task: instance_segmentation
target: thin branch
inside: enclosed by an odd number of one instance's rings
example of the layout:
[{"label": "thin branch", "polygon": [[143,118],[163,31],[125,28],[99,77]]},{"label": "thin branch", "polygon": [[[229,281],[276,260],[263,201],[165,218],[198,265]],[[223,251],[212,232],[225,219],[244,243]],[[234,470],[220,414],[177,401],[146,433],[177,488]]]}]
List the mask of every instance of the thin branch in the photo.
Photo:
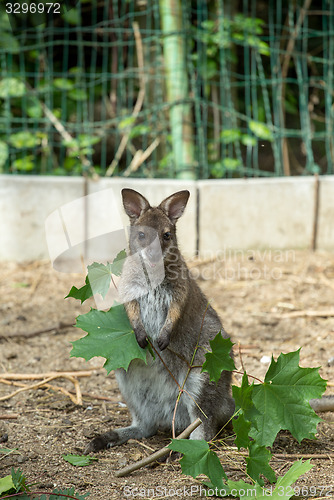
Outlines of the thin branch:
[{"label": "thin branch", "polygon": [[[283,60],[281,72],[282,85],[281,96],[281,102],[284,103],[285,101],[286,87],[286,80],[290,61],[295,45],[296,40],[305,17],[310,6],[313,0],[305,0],[303,7],[302,7],[293,32],[290,37]],[[287,139],[285,136],[282,143],[283,163],[285,175],[289,176],[291,174],[288,150]],[[282,128],[286,127],[285,126],[286,116],[285,108],[282,104]]]},{"label": "thin branch", "polygon": [[49,377],[35,384],[33,384],[29,386],[22,387],[19,389],[8,395],[1,397],[0,396],[0,401],[4,401],[9,399],[20,393],[25,391],[34,389],[38,388],[56,378],[59,378],[52,376],[54,377]]},{"label": "thin branch", "polygon": [[[141,109],[143,104],[146,91],[146,84],[147,78],[145,74],[144,67],[144,62],[142,41],[138,24],[136,21],[132,25],[134,33],[136,46],[138,66],[139,72],[138,72],[140,79],[140,86],[136,102],[131,116],[135,121]],[[110,165],[106,171],[106,176],[112,176],[121,158],[129,140],[131,129],[130,127],[129,129],[123,136],[120,143],[113,160]]]},{"label": "thin branch", "polygon": [[[247,376],[255,380],[256,380],[262,384],[265,384],[263,383],[265,382],[260,379],[256,377],[249,374],[247,374]],[[233,370],[232,373],[241,374],[239,375],[244,375],[244,372],[239,371],[235,370]]]},{"label": "thin branch", "polygon": [[239,340],[238,345],[238,349],[240,361],[242,370],[243,370],[244,373],[245,371],[245,370],[242,357],[241,350],[241,345]]},{"label": "thin branch", "polygon": [[[147,457],[116,472],[115,475],[118,477],[122,477],[126,476],[130,474],[134,471],[139,469],[167,455],[171,450],[166,446],[148,457]],[[176,439],[185,439],[203,422],[198,418],[183,431]]]},{"label": "thin branch", "polygon": [[[47,374],[49,375],[43,374],[36,375],[30,374],[6,374],[0,375],[0,383],[2,383],[19,386],[20,388],[8,395],[1,397],[0,401],[4,401],[9,399],[22,392],[38,388],[44,386],[56,391],[59,391],[69,397],[74,404],[82,406],[82,397],[80,385],[77,379],[78,373],[82,376],[90,376],[92,372],[73,372],[65,373],[67,372],[57,373]],[[74,384],[76,397],[75,397],[64,388],[54,386],[49,384],[49,382],[59,378],[64,378],[69,380]],[[31,385],[28,385],[17,382],[10,382],[14,380],[30,380],[33,379],[42,379],[42,381]]]},{"label": "thin branch", "polygon": [[59,377],[63,377],[61,376],[68,377],[66,376],[75,377],[88,377],[92,375],[92,372],[96,370],[96,368],[92,368],[94,369],[84,371],[54,372],[56,371],[39,374],[29,374],[7,373],[0,373],[0,378],[7,380],[34,380],[43,379],[54,376]]},{"label": "thin branch", "polygon": [[58,325],[54,325],[54,326],[30,332],[18,332],[3,334],[0,333],[0,338],[5,338],[5,339],[22,337],[26,338],[30,338],[36,336],[56,330],[73,327],[75,322],[71,323],[64,323],[60,322]]},{"label": "thin branch", "polygon": [[305,459],[330,459],[330,460],[334,458],[334,453],[322,454],[283,454],[273,453],[272,458],[282,458],[286,460]]},{"label": "thin branch", "polygon": [[144,152],[142,150],[138,150],[132,160],[128,168],[123,173],[124,177],[126,177],[130,175],[134,172],[138,170],[138,169],[145,160],[150,156],[160,143],[160,141],[157,137]]},{"label": "thin branch", "polygon": [[285,319],[304,317],[334,317],[334,312],[333,308],[328,310],[324,310],[316,311],[311,310],[295,311],[278,315],[278,314],[273,315],[274,318]]}]

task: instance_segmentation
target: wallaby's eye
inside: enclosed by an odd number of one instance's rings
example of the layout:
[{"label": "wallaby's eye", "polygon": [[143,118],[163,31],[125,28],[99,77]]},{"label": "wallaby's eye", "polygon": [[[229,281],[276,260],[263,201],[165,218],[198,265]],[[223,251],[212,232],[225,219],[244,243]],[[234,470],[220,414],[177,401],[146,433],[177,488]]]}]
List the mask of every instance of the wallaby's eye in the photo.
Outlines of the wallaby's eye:
[{"label": "wallaby's eye", "polygon": [[140,240],[144,240],[145,238],[145,233],[143,232],[139,232],[138,235],[138,239]]},{"label": "wallaby's eye", "polygon": [[167,232],[163,234],[164,241],[165,240],[167,241],[170,240],[171,236],[171,233],[169,232]]}]

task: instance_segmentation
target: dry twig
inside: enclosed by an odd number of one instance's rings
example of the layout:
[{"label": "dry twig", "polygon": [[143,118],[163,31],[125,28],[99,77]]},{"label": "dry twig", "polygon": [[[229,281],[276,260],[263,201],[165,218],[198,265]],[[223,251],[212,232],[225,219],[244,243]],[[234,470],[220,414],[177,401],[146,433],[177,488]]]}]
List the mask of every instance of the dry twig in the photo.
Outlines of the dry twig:
[{"label": "dry twig", "polygon": [[[143,47],[139,28],[138,23],[134,22],[132,25],[134,33],[137,53],[138,66],[140,79],[140,86],[137,98],[131,117],[135,120],[137,117],[141,109],[143,104],[146,91],[146,84],[147,78],[145,74],[144,67]],[[115,157],[106,171],[106,176],[112,176],[120,160],[129,140],[131,129],[131,127],[123,136],[115,155]]]},{"label": "dry twig", "polygon": [[281,314],[277,314],[273,315],[273,317],[281,319],[287,319],[303,317],[334,317],[334,309],[327,309],[329,310],[324,310],[316,311],[310,310],[294,311],[287,313]]},{"label": "dry twig", "polygon": [[63,323],[61,322],[57,325],[55,325],[51,327],[41,329],[36,331],[28,332],[18,332],[2,334],[0,332],[0,338],[4,338],[6,339],[22,337],[25,338],[30,338],[36,336],[56,330],[73,327],[74,323],[74,321],[71,323]]},{"label": "dry twig", "polygon": [[[70,398],[73,403],[77,405],[82,405],[82,395],[80,386],[77,377],[90,376],[92,372],[89,371],[76,372],[53,372],[41,374],[0,374],[0,383],[4,383],[8,385],[13,385],[21,387],[9,395],[1,397],[0,401],[5,401],[24,391],[35,389],[44,386],[52,389],[53,390],[61,392]],[[70,380],[73,384],[75,388],[75,397],[68,391],[61,387],[50,385],[49,382],[59,378],[64,378]],[[40,382],[30,385],[23,384],[15,381],[24,380],[35,380],[37,379],[42,379]]]},{"label": "dry twig", "polygon": [[[116,472],[115,475],[118,477],[122,477],[126,476],[139,469],[150,464],[167,455],[171,450],[166,446],[149,456]],[[200,419],[196,419],[193,423],[188,426],[176,439],[185,439],[202,423]]]}]

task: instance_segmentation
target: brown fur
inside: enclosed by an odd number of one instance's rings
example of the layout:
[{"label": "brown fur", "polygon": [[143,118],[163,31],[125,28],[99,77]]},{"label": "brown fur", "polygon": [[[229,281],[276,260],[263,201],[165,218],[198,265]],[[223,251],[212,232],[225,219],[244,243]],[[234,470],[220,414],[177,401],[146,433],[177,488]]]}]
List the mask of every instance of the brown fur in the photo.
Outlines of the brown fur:
[{"label": "brown fur", "polygon": [[131,224],[129,241],[130,257],[124,264],[119,290],[139,345],[145,347],[149,339],[160,354],[163,364],[158,356],[154,361],[149,354],[147,365],[138,359],[132,361],[127,372],[117,369],[116,376],[122,393],[127,403],[133,419],[132,425],[106,433],[94,439],[87,448],[87,452],[123,443],[130,438],[139,438],[153,435],[159,429],[167,430],[171,428],[174,409],[179,390],[170,373],[187,392],[182,394],[176,414],[175,425],[180,432],[198,416],[204,423],[192,434],[190,438],[210,440],[231,417],[234,411],[234,403],[230,393],[231,373],[223,372],[217,384],[210,381],[207,373],[201,373],[200,368],[193,368],[186,378],[190,363],[200,367],[204,361],[204,355],[210,347],[209,343],[220,331],[223,336],[227,336],[217,315],[191,275],[178,247],[175,224],[184,211],[189,197],[189,191],[181,191],[168,197],[157,207],[152,207],[142,195],[131,189],[124,189],[122,193],[124,207]]}]

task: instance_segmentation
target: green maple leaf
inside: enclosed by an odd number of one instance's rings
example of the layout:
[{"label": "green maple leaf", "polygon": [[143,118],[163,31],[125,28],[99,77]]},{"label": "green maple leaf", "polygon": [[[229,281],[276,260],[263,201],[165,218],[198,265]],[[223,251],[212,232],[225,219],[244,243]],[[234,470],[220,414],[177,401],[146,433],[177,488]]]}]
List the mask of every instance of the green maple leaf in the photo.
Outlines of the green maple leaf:
[{"label": "green maple leaf", "polygon": [[[242,480],[237,481],[227,480],[217,492],[219,497],[233,496],[233,498],[251,498],[255,500],[262,500],[265,498],[269,498],[273,500],[278,500],[283,499],[287,500],[294,496],[295,493],[292,487],[291,487],[300,476],[307,472],[314,466],[310,464],[310,460],[303,462],[300,460],[293,464],[284,476],[278,478],[277,482],[274,489],[262,487],[257,481],[252,485]],[[211,483],[203,483],[209,488],[215,488],[215,486]]]},{"label": "green maple leaf", "polygon": [[263,487],[264,481],[260,478],[260,474],[263,475],[272,483],[276,481],[275,471],[269,466],[269,462],[272,456],[269,450],[267,450],[265,446],[258,446],[256,442],[252,441],[249,446],[249,457],[246,458],[247,468],[247,472],[251,478],[258,482]]},{"label": "green maple leaf", "polygon": [[62,456],[64,460],[68,462],[72,465],[75,466],[81,466],[79,467],[90,465],[91,462],[99,459],[86,455],[77,455],[71,454],[65,455],[63,454]]},{"label": "green maple leaf", "polygon": [[239,450],[243,448],[247,449],[250,443],[249,433],[251,428],[251,422],[246,420],[244,415],[240,414],[236,419],[232,420],[233,429],[236,435],[235,441],[234,441]]},{"label": "green maple leaf", "polygon": [[252,420],[257,427],[252,429],[250,434],[256,441],[259,446],[271,446],[278,432],[282,429],[288,430],[300,443],[303,438],[313,439],[316,432],[317,425],[321,420],[315,413],[307,401],[311,399],[320,397],[326,388],[326,381],[321,378],[318,372],[319,368],[299,368],[299,349],[298,351],[280,355],[277,361],[272,360],[263,384],[254,385],[253,394],[253,401],[258,413]]},{"label": "green maple leaf", "polygon": [[205,474],[211,481],[213,485],[220,487],[223,485],[222,479],[227,477],[216,453],[209,449],[209,445],[206,441],[202,440],[174,439],[168,447],[174,451],[183,453],[183,457],[180,461],[182,472],[195,478],[201,474]]},{"label": "green maple leaf", "polygon": [[104,299],[110,286],[112,275],[119,276],[121,273],[125,258],[127,253],[123,250],[118,253],[112,263],[103,264],[95,262],[87,267],[88,272],[85,281],[85,285],[79,289],[73,285],[68,295],[65,298],[71,297],[80,300],[82,303],[98,292]]},{"label": "green maple leaf", "polygon": [[242,383],[240,387],[232,385],[232,393],[235,403],[235,408],[239,413],[244,415],[246,420],[253,421],[255,420],[255,416],[258,412],[254,405],[252,398],[253,397],[254,383],[249,386],[248,377],[245,371],[242,379]]},{"label": "green maple leaf", "polygon": [[108,373],[112,370],[123,368],[127,370],[129,365],[132,360],[138,358],[146,362],[146,350],[141,348],[138,344],[125,310],[122,305],[117,305],[106,311],[100,311],[92,308],[87,314],[78,316],[75,326],[87,332],[86,336],[73,342],[73,348],[71,352],[71,357],[82,357],[87,360],[95,356],[100,356],[106,358],[104,366]]},{"label": "green maple leaf", "polygon": [[310,462],[310,460],[303,462],[300,460],[293,463],[293,464],[284,476],[280,476],[277,481],[276,485],[271,497],[274,500],[285,499],[289,499],[294,495],[294,491],[291,487],[296,480],[302,475],[311,470],[313,466]]},{"label": "green maple leaf", "polygon": [[224,494],[219,496],[232,496],[233,492],[233,498],[241,498],[245,499],[249,498],[257,500],[265,498],[263,492],[263,488],[257,483],[251,485],[242,480],[236,481],[228,480],[224,486]]},{"label": "green maple leaf", "polygon": [[13,482],[12,475],[8,475],[0,479],[0,494],[7,492],[7,493],[9,492],[15,487]]},{"label": "green maple leaf", "polygon": [[248,448],[250,441],[249,435],[252,425],[256,425],[255,417],[258,412],[253,404],[252,397],[254,386],[255,384],[249,385],[247,374],[244,373],[241,386],[232,386],[232,392],[235,403],[235,407],[237,415],[237,418],[232,420],[233,428],[236,435],[235,443],[239,449],[242,448]]},{"label": "green maple leaf", "polygon": [[233,344],[229,338],[224,339],[220,331],[216,336],[210,343],[212,351],[205,354],[206,361],[204,363],[202,367],[202,372],[208,372],[210,377],[210,381],[218,382],[219,379],[223,370],[230,371],[234,370],[235,368],[234,362],[230,355]]},{"label": "green maple leaf", "polygon": [[78,289],[77,287],[73,286],[68,294],[65,298],[74,298],[80,300],[81,302],[82,303],[93,295],[93,293],[90,285],[88,281],[88,277],[86,277],[86,284],[82,287]]},{"label": "green maple leaf", "polygon": [[119,276],[121,275],[122,270],[124,262],[127,257],[126,251],[125,250],[121,250],[117,255],[110,266],[111,271],[114,275]]}]

